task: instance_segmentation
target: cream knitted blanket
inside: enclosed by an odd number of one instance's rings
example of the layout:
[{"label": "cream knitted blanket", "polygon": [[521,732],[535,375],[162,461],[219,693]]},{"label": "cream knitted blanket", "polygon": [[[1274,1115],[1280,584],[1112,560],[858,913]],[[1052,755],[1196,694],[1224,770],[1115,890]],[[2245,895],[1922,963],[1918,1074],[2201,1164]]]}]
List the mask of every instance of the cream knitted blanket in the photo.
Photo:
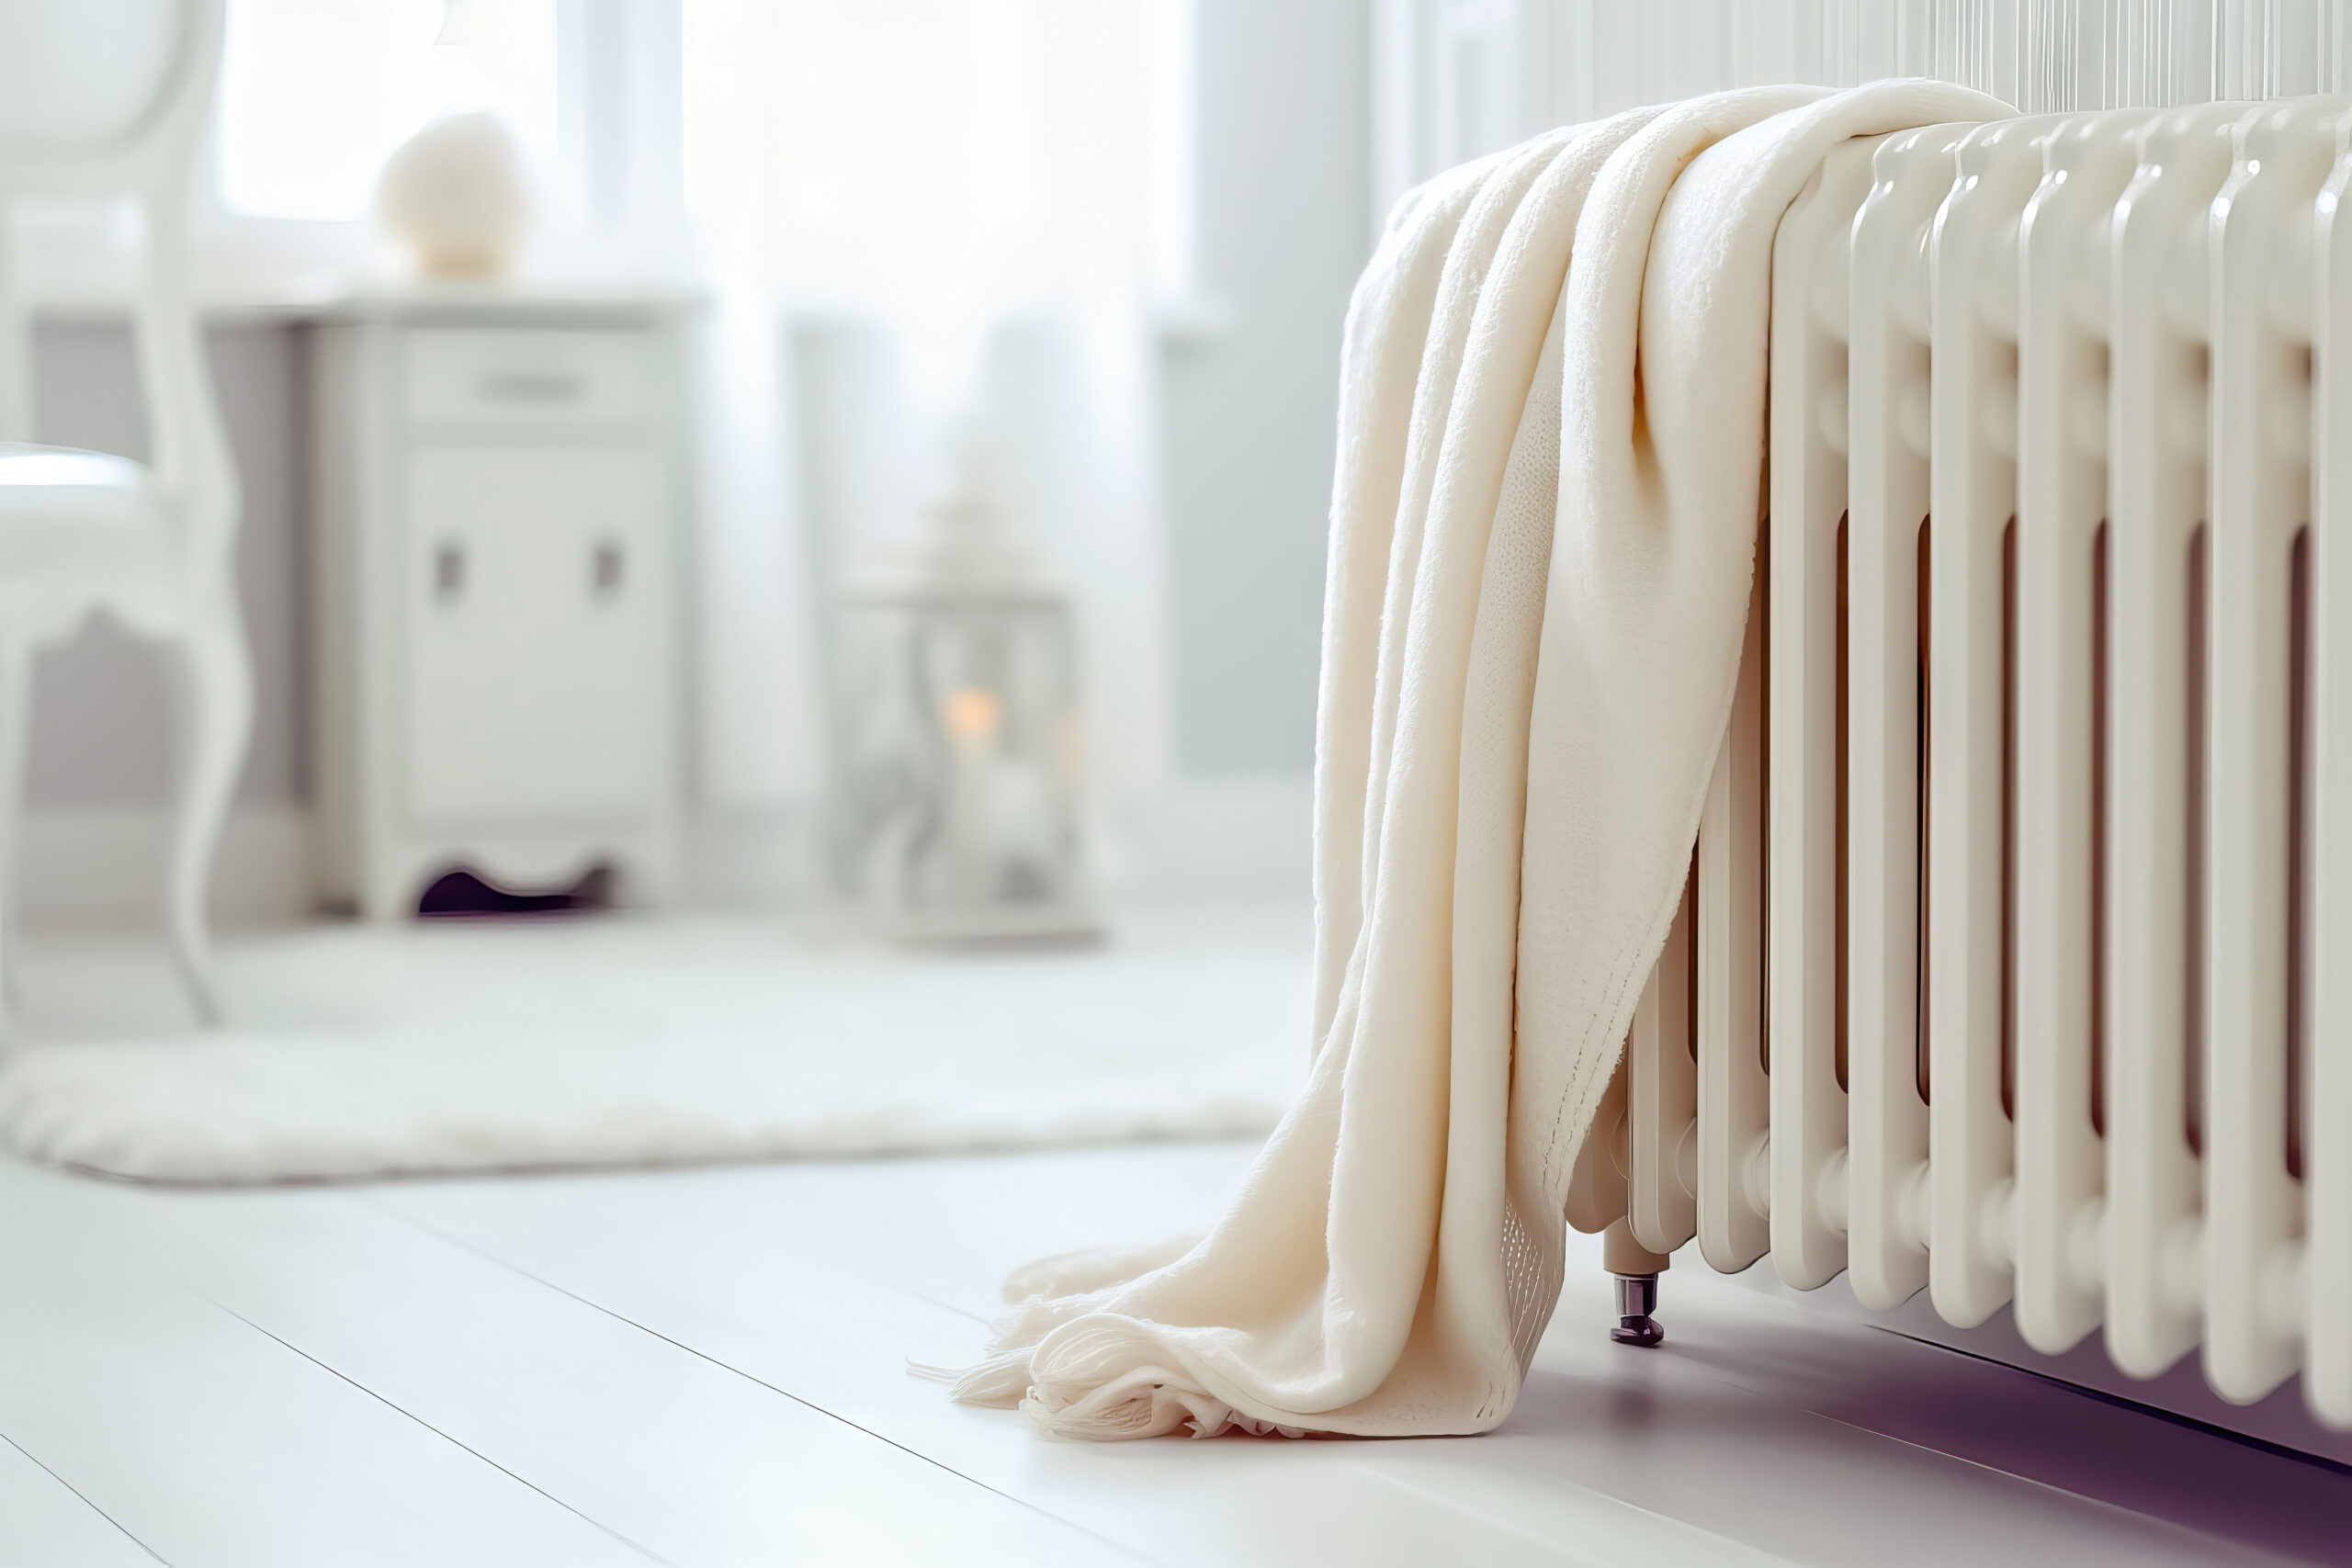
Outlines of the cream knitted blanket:
[{"label": "cream knitted blanket", "polygon": [[1354,295],[1346,330],[1319,716],[1317,789],[1317,980],[1311,1076],[1221,1223],[1197,1244],[1044,1260],[1009,1283],[1021,1305],[957,1397],[1021,1406],[1050,1431],[1096,1438],[1227,1429],[1414,1436],[1487,1430],[1508,1415],[1561,1286],[1566,1189],[1577,1150],[1677,903],[1736,677],[1761,495],[1771,247],[1779,219],[1829,148],[1849,137],[2011,112],[1992,98],[1942,84],[1891,81],[1839,93],[1796,85],[1730,92],[1554,133],[1439,177],[1399,204]]}]

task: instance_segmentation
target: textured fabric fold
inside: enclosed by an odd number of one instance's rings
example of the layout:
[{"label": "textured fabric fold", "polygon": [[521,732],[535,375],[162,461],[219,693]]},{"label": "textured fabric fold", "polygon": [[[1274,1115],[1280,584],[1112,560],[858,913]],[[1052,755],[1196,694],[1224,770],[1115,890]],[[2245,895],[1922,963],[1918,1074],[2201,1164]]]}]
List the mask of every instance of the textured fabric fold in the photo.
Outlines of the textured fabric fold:
[{"label": "textured fabric fold", "polygon": [[1023,1303],[957,1396],[1021,1406],[1049,1431],[1096,1438],[1242,1428],[1385,1436],[1484,1431],[1508,1415],[1560,1289],[1566,1181],[1680,888],[1707,778],[1725,725],[1747,601],[1761,482],[1770,244],[1780,217],[1829,147],[1847,137],[2007,111],[1963,88],[1905,81],[1848,91],[1762,87],[1653,108],[1545,137],[1431,183],[1401,203],[1355,296],[1346,339],[1318,733],[1317,813],[1317,968],[1310,1078],[1219,1224],[1181,1257],[1075,1255],[1023,1271]]},{"label": "textured fabric fold", "polygon": [[1344,974],[1363,919],[1362,864],[1365,784],[1369,767],[1373,681],[1388,560],[1404,477],[1407,438],[1437,289],[1453,234],[1496,159],[1491,157],[1451,171],[1405,195],[1387,221],[1380,244],[1352,294],[1343,332],[1337,441],[1318,691],[1314,816],[1317,938],[1312,1048],[1318,1051],[1329,1033]]}]

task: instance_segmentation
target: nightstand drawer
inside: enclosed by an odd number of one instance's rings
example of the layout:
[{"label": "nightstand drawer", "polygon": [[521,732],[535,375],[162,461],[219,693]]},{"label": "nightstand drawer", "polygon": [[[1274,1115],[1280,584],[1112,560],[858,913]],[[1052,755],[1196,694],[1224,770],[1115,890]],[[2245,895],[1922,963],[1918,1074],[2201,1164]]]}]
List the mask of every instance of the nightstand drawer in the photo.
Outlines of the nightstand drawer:
[{"label": "nightstand drawer", "polygon": [[407,418],[422,423],[616,423],[649,419],[662,406],[655,339],[648,333],[627,330],[414,328],[402,334],[402,407]]}]

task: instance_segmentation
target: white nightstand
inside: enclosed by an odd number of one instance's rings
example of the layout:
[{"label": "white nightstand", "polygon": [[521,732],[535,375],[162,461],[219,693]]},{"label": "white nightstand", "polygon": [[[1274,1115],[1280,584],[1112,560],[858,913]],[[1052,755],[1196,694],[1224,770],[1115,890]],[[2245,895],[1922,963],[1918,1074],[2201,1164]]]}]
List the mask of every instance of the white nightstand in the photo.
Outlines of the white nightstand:
[{"label": "white nightstand", "polygon": [[322,314],[313,331],[316,665],[311,700],[321,904],[379,918],[414,913],[420,895],[439,874],[462,866],[512,890],[565,887],[599,864],[612,867],[622,903],[662,903],[675,888],[681,763],[681,666],[676,591],[683,502],[680,299],[427,290],[353,300]]}]

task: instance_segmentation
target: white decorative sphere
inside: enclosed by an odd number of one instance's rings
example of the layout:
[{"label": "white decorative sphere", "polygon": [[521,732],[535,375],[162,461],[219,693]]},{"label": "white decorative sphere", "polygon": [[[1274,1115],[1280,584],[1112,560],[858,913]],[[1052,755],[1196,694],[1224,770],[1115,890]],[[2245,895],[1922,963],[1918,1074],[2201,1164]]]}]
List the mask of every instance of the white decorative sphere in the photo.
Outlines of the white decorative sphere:
[{"label": "white decorative sphere", "polygon": [[449,115],[424,127],[393,153],[382,172],[377,196],[378,215],[384,227],[409,248],[419,272],[429,276],[479,277],[502,276],[512,269],[529,225],[530,203],[524,154],[519,140],[504,120],[489,112]]}]

